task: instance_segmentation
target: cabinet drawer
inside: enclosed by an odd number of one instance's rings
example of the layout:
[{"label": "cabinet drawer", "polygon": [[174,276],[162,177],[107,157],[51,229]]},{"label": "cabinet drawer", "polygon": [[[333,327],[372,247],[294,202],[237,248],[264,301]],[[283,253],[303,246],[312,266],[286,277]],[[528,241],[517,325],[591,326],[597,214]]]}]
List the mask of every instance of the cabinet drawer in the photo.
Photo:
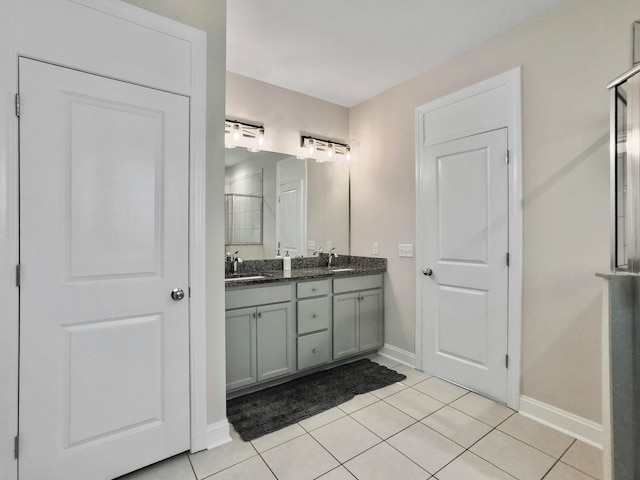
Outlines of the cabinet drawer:
[{"label": "cabinet drawer", "polygon": [[313,297],[325,295],[329,293],[329,280],[318,280],[320,281],[302,282],[297,284],[297,297],[300,298]]},{"label": "cabinet drawer", "polygon": [[382,274],[375,274],[377,275],[372,275],[356,277],[338,278],[334,280],[333,289],[333,293],[339,293],[355,291],[377,288],[381,288],[383,284],[383,278]]},{"label": "cabinet drawer", "polygon": [[298,370],[300,370],[322,364],[328,362],[330,358],[329,351],[329,335],[327,331],[326,331],[298,337]]},{"label": "cabinet drawer", "polygon": [[226,309],[232,309],[253,306],[286,302],[292,300],[292,288],[291,284],[282,285],[256,288],[238,289],[228,290],[225,295]]},{"label": "cabinet drawer", "polygon": [[298,301],[297,306],[297,331],[298,335],[319,330],[328,329],[330,322],[330,308],[329,297],[316,298]]}]

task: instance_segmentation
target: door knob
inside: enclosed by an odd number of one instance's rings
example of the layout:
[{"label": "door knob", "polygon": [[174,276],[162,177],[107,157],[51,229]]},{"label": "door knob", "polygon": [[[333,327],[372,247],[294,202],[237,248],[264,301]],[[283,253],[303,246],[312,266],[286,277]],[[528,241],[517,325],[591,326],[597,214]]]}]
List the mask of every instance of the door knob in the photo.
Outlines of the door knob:
[{"label": "door knob", "polygon": [[182,300],[183,299],[185,295],[183,290],[180,288],[176,288],[172,290],[171,294],[171,298],[176,301]]},{"label": "door knob", "polygon": [[422,271],[425,276],[431,276],[433,274],[433,270],[430,268],[424,268]]}]

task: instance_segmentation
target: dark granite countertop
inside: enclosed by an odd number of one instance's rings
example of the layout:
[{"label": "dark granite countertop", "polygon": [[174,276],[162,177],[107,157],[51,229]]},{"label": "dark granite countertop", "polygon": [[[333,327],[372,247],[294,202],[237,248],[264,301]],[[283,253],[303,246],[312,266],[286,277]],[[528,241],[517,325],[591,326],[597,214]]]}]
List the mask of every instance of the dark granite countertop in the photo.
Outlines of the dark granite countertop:
[{"label": "dark granite countertop", "polygon": [[[248,260],[239,265],[237,274],[245,276],[261,276],[265,278],[248,279],[244,280],[242,276],[232,280],[227,280],[234,277],[231,271],[231,263],[227,262],[225,273],[225,289],[282,282],[328,278],[337,278],[382,273],[386,271],[387,259],[382,258],[347,256],[340,256],[332,261],[332,266],[328,268],[328,255],[324,254],[319,257],[297,258],[292,258],[292,270],[287,272],[282,271],[282,259],[264,260]],[[351,269],[340,271],[333,270]]]}]

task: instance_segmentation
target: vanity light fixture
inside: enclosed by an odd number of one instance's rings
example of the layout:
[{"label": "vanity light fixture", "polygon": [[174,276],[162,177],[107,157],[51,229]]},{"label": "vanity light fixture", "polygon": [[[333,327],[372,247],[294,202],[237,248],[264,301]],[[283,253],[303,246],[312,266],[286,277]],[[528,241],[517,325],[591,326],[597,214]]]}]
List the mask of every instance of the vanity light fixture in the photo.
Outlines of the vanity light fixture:
[{"label": "vanity light fixture", "polygon": [[301,147],[307,150],[309,157],[313,157],[317,163],[332,162],[339,162],[342,160],[337,157],[342,155],[345,161],[350,161],[351,157],[351,150],[349,145],[333,141],[325,140],[314,137],[302,135],[301,138]]},{"label": "vanity light fixture", "polygon": [[235,120],[225,119],[225,136],[229,136],[232,141],[225,141],[225,148],[236,148],[237,144],[242,138],[255,139],[255,145],[246,146],[247,150],[254,153],[259,152],[265,141],[265,129],[263,125],[257,125]]}]

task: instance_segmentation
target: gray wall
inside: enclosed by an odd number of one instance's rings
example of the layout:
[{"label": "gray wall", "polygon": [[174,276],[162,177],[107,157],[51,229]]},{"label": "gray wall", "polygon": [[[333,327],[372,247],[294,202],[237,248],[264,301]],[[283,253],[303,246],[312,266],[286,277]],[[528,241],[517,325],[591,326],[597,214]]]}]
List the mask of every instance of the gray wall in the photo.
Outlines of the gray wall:
[{"label": "gray wall", "polygon": [[360,143],[359,158],[352,170],[352,252],[356,255],[370,255],[372,242],[380,242],[380,254],[389,258],[386,298],[386,343],[413,353],[415,347],[415,259],[397,258],[397,244],[415,242],[415,164],[414,115],[415,107],[518,66],[522,66],[523,87],[524,273],[523,309],[522,394],[596,422],[601,422],[601,286],[593,273],[608,270],[609,243],[608,150],[609,114],[607,83],[631,66],[631,22],[640,16],[640,4],[635,0],[569,0],[566,4],[462,54],[351,109],[350,114],[350,135]]}]

